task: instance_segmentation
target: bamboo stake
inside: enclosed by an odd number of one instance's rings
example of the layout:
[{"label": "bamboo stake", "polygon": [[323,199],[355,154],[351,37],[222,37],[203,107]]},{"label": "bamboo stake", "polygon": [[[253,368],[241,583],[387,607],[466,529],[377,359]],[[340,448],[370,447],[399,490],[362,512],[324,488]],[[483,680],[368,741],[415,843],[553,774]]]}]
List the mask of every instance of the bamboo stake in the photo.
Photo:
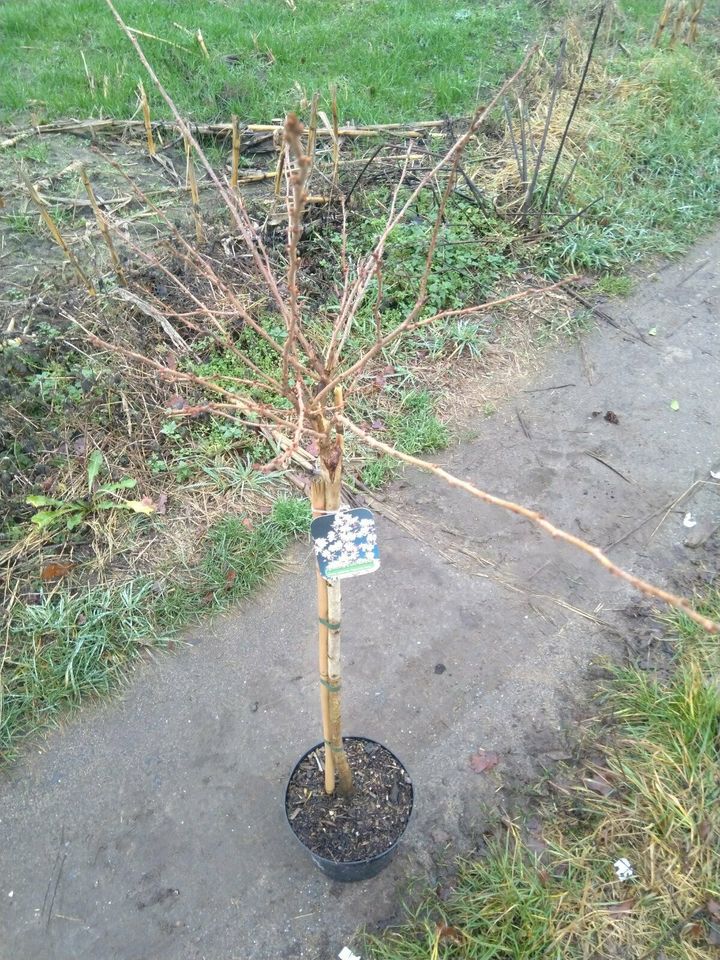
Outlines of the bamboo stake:
[{"label": "bamboo stake", "polygon": [[85,285],[89,293],[94,296],[96,291],[90,279],[81,266],[76,256],[67,243],[50,213],[30,179],[23,172],[22,177],[32,199],[56,244],[60,247],[68,261],[72,266],[81,282]]},{"label": "bamboo stake", "polygon": [[346,417],[340,413],[340,420],[347,428],[369,446],[383,453],[441,478],[450,486],[461,489],[487,504],[498,507],[530,521],[554,538],[575,547],[590,556],[612,574],[625,581],[642,593],[681,611],[710,634],[720,634],[720,624],[697,612],[686,599],[659,588],[632,574],[615,564],[598,548],[578,537],[554,525],[538,512],[511,501],[490,494],[452,475],[435,464],[402,452],[372,437]]},{"label": "bamboo stake", "polygon": [[238,116],[234,114],[232,116],[232,164],[230,185],[232,189],[236,189],[238,184],[238,179],[239,165],[241,146],[241,135],[239,125]]},{"label": "bamboo stake", "polygon": [[80,170],[80,175],[94,213],[101,234],[108,249],[113,267],[120,283],[125,285],[126,281],[121,264],[111,237],[107,221],[97,202],[91,183],[84,168],[82,166]]},{"label": "bamboo stake", "polygon": [[199,193],[191,144],[186,139],[186,168],[187,184],[190,192],[192,209],[195,226],[196,239],[198,243],[202,243],[204,239],[204,234],[200,206]]},{"label": "bamboo stake", "polygon": [[[340,796],[350,796],[353,791],[352,775],[343,745],[342,733],[341,702],[342,671],[341,666],[341,629],[342,603],[341,580],[332,580],[327,583],[328,609],[327,621],[328,629],[328,663],[330,743],[337,772],[337,791]],[[337,511],[340,506],[342,481],[342,466],[344,443],[343,434],[338,429],[334,445],[327,444],[329,449],[324,450],[321,442],[321,470],[325,493],[325,511]],[[336,388],[334,394],[336,410],[342,411],[342,388]]]},{"label": "bamboo stake", "polygon": [[156,148],[153,136],[149,103],[142,81],[140,80],[138,88],[140,93],[144,124],[149,155],[153,158],[156,154]]},{"label": "bamboo stake", "polygon": [[[324,778],[325,792],[332,795],[335,785],[335,765],[330,740],[330,714],[328,660],[328,584],[321,575],[316,563],[317,606],[318,610],[318,642],[320,690],[325,763]],[[310,493],[313,517],[323,516],[326,508],[325,487],[321,478],[312,482]]]}]

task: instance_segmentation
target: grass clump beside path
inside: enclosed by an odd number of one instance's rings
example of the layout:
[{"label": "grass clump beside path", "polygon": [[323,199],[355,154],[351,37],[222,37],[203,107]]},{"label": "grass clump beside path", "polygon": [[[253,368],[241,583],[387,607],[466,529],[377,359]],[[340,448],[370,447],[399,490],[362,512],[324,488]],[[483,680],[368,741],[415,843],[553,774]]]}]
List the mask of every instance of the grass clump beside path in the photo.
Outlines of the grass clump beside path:
[{"label": "grass clump beside path", "polygon": [[[340,116],[347,122],[397,122],[467,112],[479,90],[492,88],[505,77],[518,60],[518,51],[538,31],[541,21],[540,5],[530,0],[497,0],[493,4],[453,0],[307,0],[292,5],[283,0],[219,3],[204,0],[117,0],[117,8],[130,26],[161,39],[140,38],[160,76],[182,110],[195,120],[227,119],[235,112],[244,120],[263,122],[297,108],[317,90],[327,94],[331,85],[337,85]],[[0,6],[0,121],[28,110],[46,118],[98,116],[130,117],[137,110],[137,83],[147,81],[103,0],[5,0]],[[200,29],[207,52],[206,57],[196,35]]]},{"label": "grass clump beside path", "polygon": [[310,519],[309,505],[303,500],[282,497],[274,502],[271,513],[254,523],[249,517],[231,516],[218,521],[207,534],[207,548],[201,562],[180,580],[175,573],[140,577],[115,586],[86,588],[74,593],[63,588],[38,592],[30,602],[18,602],[11,613],[2,662],[0,693],[0,760],[14,756],[21,739],[53,723],[88,697],[109,692],[125,678],[133,665],[152,647],[166,648],[177,630],[195,618],[216,612],[243,598],[267,578],[282,557],[291,539],[308,531]]},{"label": "grass clump beside path", "polygon": [[[720,659],[716,641],[682,618],[671,626],[676,643],[674,662],[654,675],[632,668],[618,669],[605,694],[604,709],[607,731],[591,748],[602,759],[559,791],[556,801],[541,812],[542,825],[530,820],[526,827],[514,826],[479,859],[461,863],[452,892],[441,900],[432,895],[404,925],[368,943],[373,960],[451,960],[525,960],[621,957],[625,960],[706,960],[720,947],[720,859],[716,856],[720,833],[720,692],[717,681]],[[621,881],[613,865],[623,857],[629,861],[634,876]],[[709,616],[720,615],[720,593],[715,592],[704,608]]]}]

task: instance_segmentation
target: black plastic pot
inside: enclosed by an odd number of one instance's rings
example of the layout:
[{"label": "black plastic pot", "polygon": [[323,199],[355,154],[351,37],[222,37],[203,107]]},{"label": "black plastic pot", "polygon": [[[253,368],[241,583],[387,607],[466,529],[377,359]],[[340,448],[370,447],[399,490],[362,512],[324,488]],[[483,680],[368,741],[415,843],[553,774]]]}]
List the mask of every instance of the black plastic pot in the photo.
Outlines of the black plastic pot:
[{"label": "black plastic pot", "polygon": [[[391,861],[412,817],[412,808],[405,827],[392,846],[383,852],[368,859],[342,862],[330,860],[314,853],[295,833],[287,813],[287,789],[286,787],[285,806],[285,816],[289,827],[298,843],[307,851],[315,865],[330,879],[342,882],[355,882],[369,879],[379,874]],[[343,738],[344,742],[351,741],[362,741],[380,746],[388,751],[407,774],[407,769],[395,754],[382,744],[369,738],[351,736]],[[323,743],[318,743],[303,754],[293,768],[288,785],[299,765],[312,753],[322,747]],[[411,782],[411,803],[414,803],[414,787]]]}]

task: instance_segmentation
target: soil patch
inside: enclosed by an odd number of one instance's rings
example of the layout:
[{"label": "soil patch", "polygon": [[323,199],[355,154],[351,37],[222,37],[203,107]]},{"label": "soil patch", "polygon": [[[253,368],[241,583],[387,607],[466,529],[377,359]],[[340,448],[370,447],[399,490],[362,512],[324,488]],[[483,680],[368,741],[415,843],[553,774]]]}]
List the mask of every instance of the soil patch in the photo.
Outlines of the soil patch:
[{"label": "soil patch", "polygon": [[344,742],[349,763],[352,771],[355,790],[351,797],[328,796],[323,789],[322,750],[315,750],[304,757],[293,772],[286,798],[286,811],[293,831],[312,852],[334,862],[366,861],[387,851],[402,835],[412,811],[413,793],[412,783],[407,773],[391,752],[372,740],[347,737]]}]

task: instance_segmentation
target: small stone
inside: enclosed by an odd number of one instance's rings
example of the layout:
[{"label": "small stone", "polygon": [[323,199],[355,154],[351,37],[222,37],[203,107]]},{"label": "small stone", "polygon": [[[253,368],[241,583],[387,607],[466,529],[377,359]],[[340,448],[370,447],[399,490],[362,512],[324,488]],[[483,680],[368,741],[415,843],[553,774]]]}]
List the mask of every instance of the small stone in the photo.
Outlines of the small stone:
[{"label": "small stone", "polygon": [[442,663],[437,663],[434,668],[434,672],[437,676],[443,674],[447,670],[446,666]]}]

